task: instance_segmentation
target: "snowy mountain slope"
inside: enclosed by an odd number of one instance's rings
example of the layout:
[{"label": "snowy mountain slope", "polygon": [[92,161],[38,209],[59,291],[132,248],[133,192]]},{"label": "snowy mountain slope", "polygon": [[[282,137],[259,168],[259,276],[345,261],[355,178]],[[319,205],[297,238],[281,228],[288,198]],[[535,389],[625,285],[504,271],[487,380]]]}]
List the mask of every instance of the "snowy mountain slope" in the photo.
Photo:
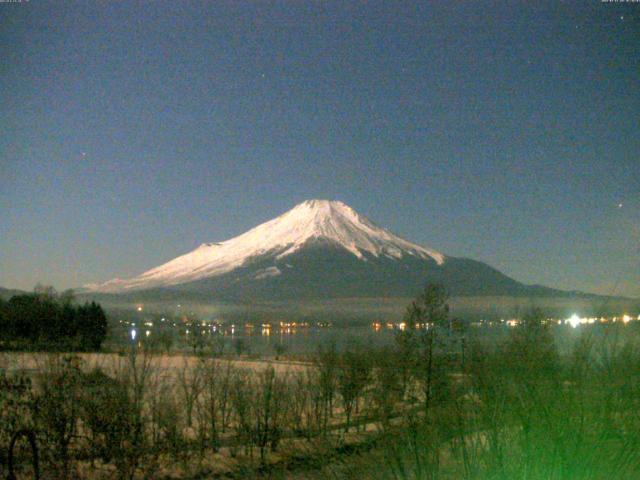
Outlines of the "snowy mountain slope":
[{"label": "snowy mountain slope", "polygon": [[280,260],[274,255],[263,255],[252,259],[242,266],[227,273],[156,291],[156,298],[174,295],[178,292],[203,298],[244,302],[290,300],[304,300],[367,297],[374,298],[397,297],[415,297],[427,282],[436,282],[444,284],[452,295],[460,296],[475,295],[511,295],[520,296],[532,293],[531,289],[483,263],[468,259],[449,257],[440,265],[431,257],[425,258],[409,255],[398,258],[383,256],[376,257],[366,251],[363,255],[366,262],[340,246],[322,239],[310,241],[302,248]]},{"label": "snowy mountain slope", "polygon": [[260,280],[276,278],[289,268],[284,260],[308,246],[320,243],[334,247],[340,251],[349,253],[349,259],[361,262],[384,259],[397,260],[409,259],[422,260],[431,265],[442,267],[447,260],[444,255],[398,237],[384,229],[375,225],[342,202],[322,200],[310,200],[302,203],[277,218],[262,224],[235,238],[219,243],[207,243],[190,252],[129,280],[116,279],[102,284],[86,285],[87,290],[96,292],[117,293],[182,285],[222,276],[255,263],[258,258],[269,258],[271,263],[252,273],[251,280]]},{"label": "snowy mountain slope", "polygon": [[398,237],[375,225],[342,202],[309,199],[280,216],[260,225],[239,236],[220,243],[209,243],[129,280],[116,279],[102,284],[86,286],[82,294],[92,298],[115,298],[139,301],[192,299],[200,301],[228,301],[251,304],[256,301],[307,300],[349,298],[366,298],[414,297],[428,281],[442,283],[453,296],[559,297],[577,295],[541,286],[523,284],[486,264],[471,259],[446,256]]}]

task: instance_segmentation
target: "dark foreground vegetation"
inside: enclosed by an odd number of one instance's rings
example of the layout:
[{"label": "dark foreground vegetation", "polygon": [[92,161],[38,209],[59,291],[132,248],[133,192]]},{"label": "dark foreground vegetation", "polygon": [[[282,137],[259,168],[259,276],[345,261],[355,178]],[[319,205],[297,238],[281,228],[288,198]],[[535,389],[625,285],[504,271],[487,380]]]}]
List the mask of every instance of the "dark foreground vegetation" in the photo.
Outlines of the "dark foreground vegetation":
[{"label": "dark foreground vegetation", "polygon": [[91,351],[99,350],[107,334],[107,320],[102,307],[94,302],[77,305],[70,290],[59,295],[52,287],[41,287],[37,286],[33,293],[14,295],[6,302],[0,298],[0,350],[24,350]]},{"label": "dark foreground vegetation", "polygon": [[[48,478],[250,478],[515,479],[640,479],[640,354],[636,326],[616,324],[587,327],[570,351],[559,353],[541,312],[534,310],[502,340],[490,343],[469,334],[462,323],[450,318],[445,292],[438,286],[431,286],[406,310],[405,327],[392,347],[376,349],[354,342],[341,349],[325,344],[305,363],[263,363],[250,369],[246,362],[215,358],[204,351],[193,357],[164,357],[145,349],[135,349],[96,363],[86,357],[52,354],[41,360],[35,373],[8,367],[0,379],[0,475],[8,475],[8,445],[17,431],[34,433],[39,456],[38,471]],[[35,473],[27,433],[15,443],[16,470],[30,478]]]}]

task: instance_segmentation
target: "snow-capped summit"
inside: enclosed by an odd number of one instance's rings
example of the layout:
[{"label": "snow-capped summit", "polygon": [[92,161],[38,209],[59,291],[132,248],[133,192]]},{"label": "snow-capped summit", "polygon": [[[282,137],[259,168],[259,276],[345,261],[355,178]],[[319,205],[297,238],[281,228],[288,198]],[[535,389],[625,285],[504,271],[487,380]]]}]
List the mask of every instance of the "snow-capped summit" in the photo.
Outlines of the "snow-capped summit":
[{"label": "snow-capped summit", "polygon": [[289,211],[234,238],[221,242],[204,243],[194,250],[131,279],[116,279],[102,284],[86,285],[85,294],[113,293],[135,301],[171,300],[228,301],[251,304],[255,302],[293,301],[346,298],[414,298],[428,281],[444,285],[453,296],[544,296],[563,295],[563,292],[544,287],[524,285],[486,264],[471,259],[446,256],[403,239],[374,224],[340,201],[308,200],[297,205]]},{"label": "snow-capped summit", "polygon": [[[445,263],[445,255],[405,240],[374,224],[341,201],[308,200],[297,205],[293,209],[234,238],[220,243],[204,243],[194,250],[129,280],[116,279],[102,284],[87,285],[87,289],[99,292],[120,292],[178,285],[225,274],[261,257],[272,257],[275,262],[298,252],[306,246],[320,241],[345,250],[361,261],[366,262],[368,257],[395,259],[412,258],[428,260],[440,266]],[[279,275],[282,271],[273,264],[256,274],[255,279]]]}]

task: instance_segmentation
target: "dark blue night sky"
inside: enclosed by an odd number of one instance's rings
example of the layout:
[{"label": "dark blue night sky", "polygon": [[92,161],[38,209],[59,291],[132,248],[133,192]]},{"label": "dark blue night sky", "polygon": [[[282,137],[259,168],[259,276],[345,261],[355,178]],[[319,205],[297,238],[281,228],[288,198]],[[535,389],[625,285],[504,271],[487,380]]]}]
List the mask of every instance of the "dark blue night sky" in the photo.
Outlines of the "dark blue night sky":
[{"label": "dark blue night sky", "polygon": [[377,223],[406,238],[449,254],[482,260],[521,281],[562,288],[640,296],[640,3],[566,2],[423,2],[385,5],[377,2],[44,2],[0,3],[0,286],[31,289],[37,281],[61,288],[134,275],[209,241],[225,240],[310,198],[340,199]]}]

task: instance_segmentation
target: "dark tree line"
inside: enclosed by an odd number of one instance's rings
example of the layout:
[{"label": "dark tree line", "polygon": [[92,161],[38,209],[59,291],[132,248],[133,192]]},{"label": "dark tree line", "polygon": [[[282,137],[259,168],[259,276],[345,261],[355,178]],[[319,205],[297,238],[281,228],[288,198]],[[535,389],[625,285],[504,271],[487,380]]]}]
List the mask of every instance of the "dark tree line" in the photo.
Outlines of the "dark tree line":
[{"label": "dark tree line", "polygon": [[90,351],[99,349],[107,334],[107,319],[102,307],[94,302],[79,305],[74,302],[73,296],[69,291],[59,295],[51,288],[37,288],[33,293],[16,295],[7,301],[0,299],[0,348],[5,349],[32,349],[59,350],[66,349]]}]

